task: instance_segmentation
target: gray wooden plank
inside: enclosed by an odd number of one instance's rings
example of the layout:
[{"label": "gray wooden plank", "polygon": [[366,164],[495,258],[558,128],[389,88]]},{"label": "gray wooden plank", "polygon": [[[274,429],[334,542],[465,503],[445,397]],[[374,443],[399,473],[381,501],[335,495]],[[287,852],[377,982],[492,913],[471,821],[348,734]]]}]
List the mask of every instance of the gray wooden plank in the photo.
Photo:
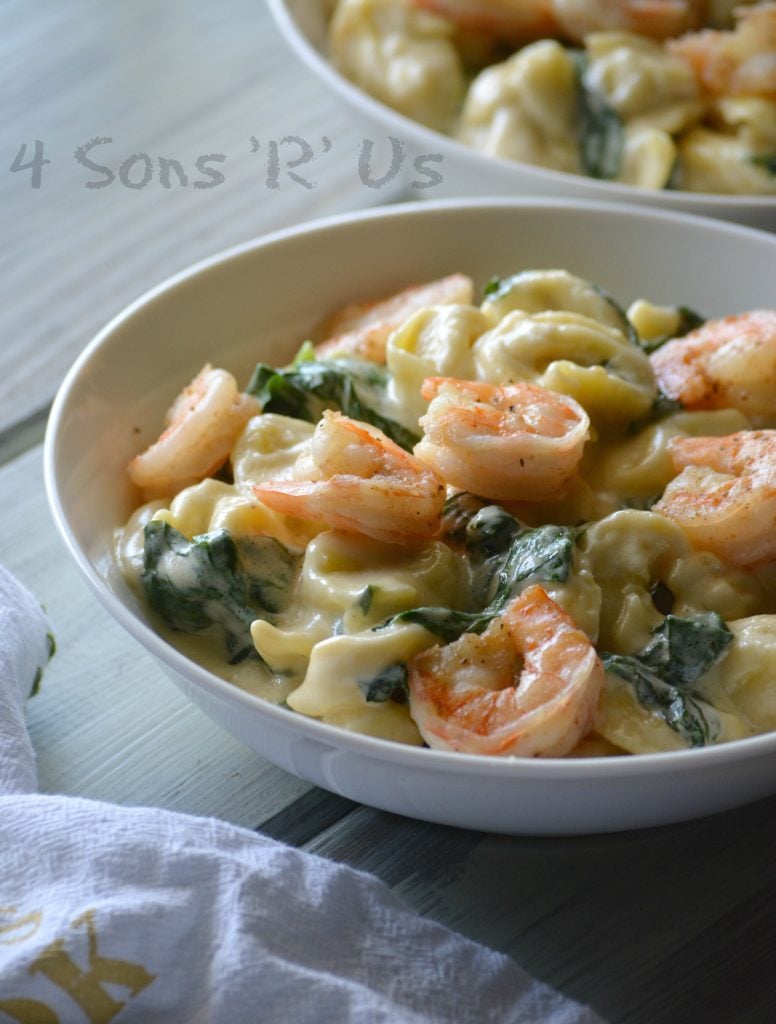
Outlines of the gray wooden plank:
[{"label": "gray wooden plank", "polygon": [[534,975],[570,997],[593,1005],[610,1024],[670,1024],[685,1022],[762,1024],[772,1019],[775,994],[771,962],[776,936],[776,887],[772,869],[776,838],[776,800],[768,800],[733,812],[675,826],[613,835],[552,839],[493,836],[440,828],[363,808],[346,817],[308,844],[308,849],[378,875],[412,907],[473,939],[509,954]]},{"label": "gray wooden plank", "polygon": [[262,823],[260,830],[263,835],[280,840],[294,846],[303,847],[313,841],[321,833],[327,830],[358,810],[360,805],[350,800],[313,786],[299,798]]}]

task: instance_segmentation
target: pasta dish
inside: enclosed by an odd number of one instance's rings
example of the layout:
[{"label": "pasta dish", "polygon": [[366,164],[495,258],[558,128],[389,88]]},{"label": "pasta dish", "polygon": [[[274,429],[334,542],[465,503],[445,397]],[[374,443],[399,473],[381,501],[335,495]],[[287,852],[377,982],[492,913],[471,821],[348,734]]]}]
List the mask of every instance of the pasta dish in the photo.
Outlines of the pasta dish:
[{"label": "pasta dish", "polygon": [[138,506],[114,539],[115,561],[164,634],[191,657],[247,691],[333,725],[400,742],[477,754],[546,757],[637,754],[714,744],[776,729],[776,310],[751,310],[707,320],[700,311],[635,298],[625,307],[598,285],[560,269],[532,269],[489,281],[480,294],[462,272],[338,311],[280,368],[260,362],[243,388],[228,370],[206,365],[172,404],[161,436],[127,465]]},{"label": "pasta dish", "polygon": [[329,24],[328,45],[331,62],[346,78],[388,106],[487,155],[651,189],[672,189],[721,194],[776,195],[776,3],[747,0],[485,0],[336,0]]}]

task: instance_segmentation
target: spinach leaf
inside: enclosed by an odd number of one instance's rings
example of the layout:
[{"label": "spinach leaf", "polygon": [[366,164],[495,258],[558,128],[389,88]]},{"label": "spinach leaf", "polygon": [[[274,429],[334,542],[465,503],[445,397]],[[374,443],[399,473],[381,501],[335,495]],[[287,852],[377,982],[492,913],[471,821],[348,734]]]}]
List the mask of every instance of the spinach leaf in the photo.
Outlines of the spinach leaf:
[{"label": "spinach leaf", "polygon": [[497,296],[502,293],[503,285],[502,279],[497,276],[492,276],[486,283],[483,289],[483,298],[487,298],[491,296]]},{"label": "spinach leaf", "polygon": [[408,671],[406,663],[400,661],[386,667],[370,679],[358,680],[358,684],[367,702],[384,702],[391,699],[399,703],[405,703],[408,697]]},{"label": "spinach leaf", "polygon": [[529,581],[546,582],[561,582],[566,580],[571,570],[576,533],[571,528],[549,525],[533,528],[526,528],[500,506],[488,505],[475,509],[466,503],[466,496],[458,496],[456,503],[448,506],[446,520],[456,539],[463,537],[464,553],[470,564],[473,602],[480,610],[466,612],[442,606],[410,609],[393,616],[375,628],[380,629],[396,622],[410,622],[420,624],[446,642],[457,639],[463,632],[481,633]]},{"label": "spinach leaf", "polygon": [[776,152],[769,154],[759,154],[751,156],[749,160],[752,164],[766,171],[771,176],[776,176]]},{"label": "spinach leaf", "polygon": [[719,616],[714,613],[703,613],[686,619],[668,614],[662,624],[654,630],[649,644],[637,655],[629,656],[604,653],[601,657],[606,671],[614,673],[630,683],[639,702],[644,706],[657,712],[659,716],[693,746],[702,746],[716,739],[717,730],[712,707],[697,696],[694,688],[699,679],[716,663],[733,639],[733,635]]},{"label": "spinach leaf", "polygon": [[658,389],[655,397],[648,411],[642,416],[628,425],[628,434],[636,434],[646,427],[674,413],[681,412],[684,408],[681,402],[666,395],[662,390]]},{"label": "spinach leaf", "polygon": [[620,116],[595,91],[588,88],[585,82],[587,63],[585,54],[574,50],[577,79],[578,145],[583,170],[589,176],[601,179],[614,179],[620,170],[624,145],[624,127]]},{"label": "spinach leaf", "polygon": [[369,583],[358,596],[355,603],[358,608],[364,615],[368,614],[372,604],[376,588]]},{"label": "spinach leaf", "polygon": [[319,361],[309,358],[309,351],[288,370],[278,370],[263,364],[257,364],[247,388],[247,392],[258,398],[265,412],[271,412],[317,423],[325,409],[338,409],[351,418],[373,425],[406,450],[410,451],[420,439],[418,435],[378,412],[376,406],[387,385],[388,373],[383,366],[365,361],[346,359]]},{"label": "spinach leaf", "polygon": [[219,530],[189,539],[164,521],[153,520],[145,526],[144,570],[140,578],[150,604],[172,629],[194,634],[216,624],[222,628],[230,663],[236,663],[256,654],[250,633],[251,622],[278,611],[287,600],[295,574],[296,557],[278,542],[268,537],[236,543],[226,530]]},{"label": "spinach leaf", "polygon": [[485,500],[480,499],[468,492],[457,492],[447,499],[443,509],[440,535],[446,542],[456,544],[464,544],[466,540],[466,533],[468,525],[474,515],[488,504]]}]

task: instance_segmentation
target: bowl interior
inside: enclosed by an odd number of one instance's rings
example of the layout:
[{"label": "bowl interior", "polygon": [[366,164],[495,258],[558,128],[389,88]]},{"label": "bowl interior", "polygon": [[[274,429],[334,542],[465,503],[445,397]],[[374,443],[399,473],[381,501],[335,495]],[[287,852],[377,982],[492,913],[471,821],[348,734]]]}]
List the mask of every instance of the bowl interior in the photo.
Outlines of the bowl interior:
[{"label": "bowl interior", "polygon": [[[97,595],[130,631],[177,670],[194,699],[206,692],[216,718],[218,701],[232,703],[233,730],[246,742],[264,750],[267,717],[288,732],[322,741],[329,753],[339,747],[402,764],[414,774],[426,763],[455,771],[475,762],[488,762],[483,775],[508,777],[511,767],[492,760],[407,748],[366,737],[342,737],[341,731],[235,692],[150,634],[143,611],[105,560],[112,531],[124,522],[138,499],[124,477],[127,460],[157,435],[169,402],[206,361],[230,369],[244,387],[257,360],[282,366],[325,315],[348,302],[386,294],[409,284],[462,270],[481,287],[492,275],[507,275],[523,269],[561,267],[601,285],[625,305],[639,296],[659,303],[687,305],[710,317],[767,305],[772,299],[776,244],[774,236],[715,221],[597,204],[524,200],[418,203],[323,221],[260,239],[201,264],[156,288],[122,313],[86,348],[69,373],[56,399],[47,434],[45,456],[47,487],[54,517],[73,556]],[[430,806],[413,790],[412,805],[380,802],[377,797],[265,750],[273,759],[325,786],[379,806],[472,827],[504,828],[504,809],[491,819],[484,809],[435,818]],[[712,748],[689,752],[689,762],[730,758],[732,754]],[[744,741],[752,752],[765,749],[776,755],[776,736]],[[578,762],[558,768],[566,777],[590,775],[596,768]],[[557,769],[534,764],[525,770],[538,775]],[[632,777],[635,759],[617,759],[630,762],[617,770]],[[672,755],[648,755],[643,764],[654,763]],[[331,764],[316,754],[315,765]],[[585,831],[584,818],[573,829]]]},{"label": "bowl interior", "polygon": [[442,162],[437,165],[442,180],[427,191],[414,191],[413,180],[417,175],[409,173],[409,161],[403,170],[404,188],[416,198],[439,198],[477,196],[551,196],[621,202],[675,210],[728,220],[776,232],[776,196],[738,196],[694,193],[683,191],[645,189],[554,170],[483,154],[401,115],[344,78],[328,61],[326,44],[327,22],[333,5],[332,0],[269,0],[270,8],[288,43],[301,59],[331,90],[359,112],[367,122],[411,143],[417,152],[442,156]]}]

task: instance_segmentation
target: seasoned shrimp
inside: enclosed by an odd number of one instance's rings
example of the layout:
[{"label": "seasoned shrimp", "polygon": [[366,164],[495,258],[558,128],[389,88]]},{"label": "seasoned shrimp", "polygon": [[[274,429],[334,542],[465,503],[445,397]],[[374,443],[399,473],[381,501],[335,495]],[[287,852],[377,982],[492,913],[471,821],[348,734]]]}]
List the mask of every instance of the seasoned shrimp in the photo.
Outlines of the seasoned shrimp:
[{"label": "seasoned shrimp", "polygon": [[324,328],[328,337],[314,348],[319,359],[334,356],[347,356],[379,363],[386,362],[386,345],[389,335],[415,312],[424,307],[457,304],[472,304],[474,289],[472,280],[467,276],[457,273],[435,281],[411,287],[381,300],[348,305],[333,316]]},{"label": "seasoned shrimp", "polygon": [[574,476],[589,432],[589,418],[584,409],[572,398],[523,382],[499,386],[488,383],[432,377],[424,381],[422,395],[431,402],[420,422],[425,436],[414,448],[415,455],[434,468],[447,483],[486,498],[498,500],[544,500],[558,495]]},{"label": "seasoned shrimp", "polygon": [[478,31],[517,44],[542,38],[561,36],[573,42],[580,42],[591,32],[621,30],[661,39],[678,35],[700,25],[706,0],[527,0],[488,0],[482,3],[475,0],[410,0],[414,5],[444,17],[466,29]]},{"label": "seasoned shrimp", "polygon": [[750,566],[776,559],[776,430],[741,431],[724,437],[678,437],[669,442],[670,455],[679,474],[669,483],[662,498],[653,507],[652,511],[665,515],[678,523],[694,546],[711,551],[730,564],[736,566]]},{"label": "seasoned shrimp", "polygon": [[425,741],[430,747],[477,754],[558,757],[568,754],[590,730],[606,676],[591,641],[538,584],[529,587],[480,635],[464,634],[456,642],[427,649],[409,660],[409,710]]},{"label": "seasoned shrimp", "polygon": [[215,472],[226,461],[237,438],[251,416],[261,411],[258,402],[250,396],[240,393],[233,374],[206,364],[194,380],[180,393],[166,415],[167,426],[157,441],[130,461],[127,470],[130,478],[143,492],[146,500],[175,494],[183,488],[198,482]]},{"label": "seasoned shrimp", "polygon": [[397,445],[376,428],[327,409],[313,433],[309,455],[300,457],[294,469],[294,479],[264,482],[252,485],[255,495],[265,505],[277,511],[303,519],[326,522],[332,528],[358,533],[386,542],[409,543],[430,539],[439,529],[445,497],[445,485],[430,468]]},{"label": "seasoned shrimp", "polygon": [[776,98],[776,3],[769,2],[735,9],[737,24],[734,31],[718,31],[709,29],[684,36],[668,44],[670,51],[688,62],[693,69],[701,86],[713,96],[757,96]]},{"label": "seasoned shrimp", "polygon": [[773,419],[776,415],[776,311],[763,310],[743,313],[709,321],[685,336],[668,342],[650,356],[657,383],[665,394],[680,401],[689,410],[734,408],[755,418]]},{"label": "seasoned shrimp", "polygon": [[562,32],[573,41],[581,42],[587,34],[602,31],[623,31],[658,39],[667,39],[697,27],[701,24],[706,5],[705,0],[553,0],[552,8]]},{"label": "seasoned shrimp", "polygon": [[557,35],[558,24],[554,14],[552,0],[408,0],[413,6],[441,16],[466,30],[478,32],[516,44]]}]

